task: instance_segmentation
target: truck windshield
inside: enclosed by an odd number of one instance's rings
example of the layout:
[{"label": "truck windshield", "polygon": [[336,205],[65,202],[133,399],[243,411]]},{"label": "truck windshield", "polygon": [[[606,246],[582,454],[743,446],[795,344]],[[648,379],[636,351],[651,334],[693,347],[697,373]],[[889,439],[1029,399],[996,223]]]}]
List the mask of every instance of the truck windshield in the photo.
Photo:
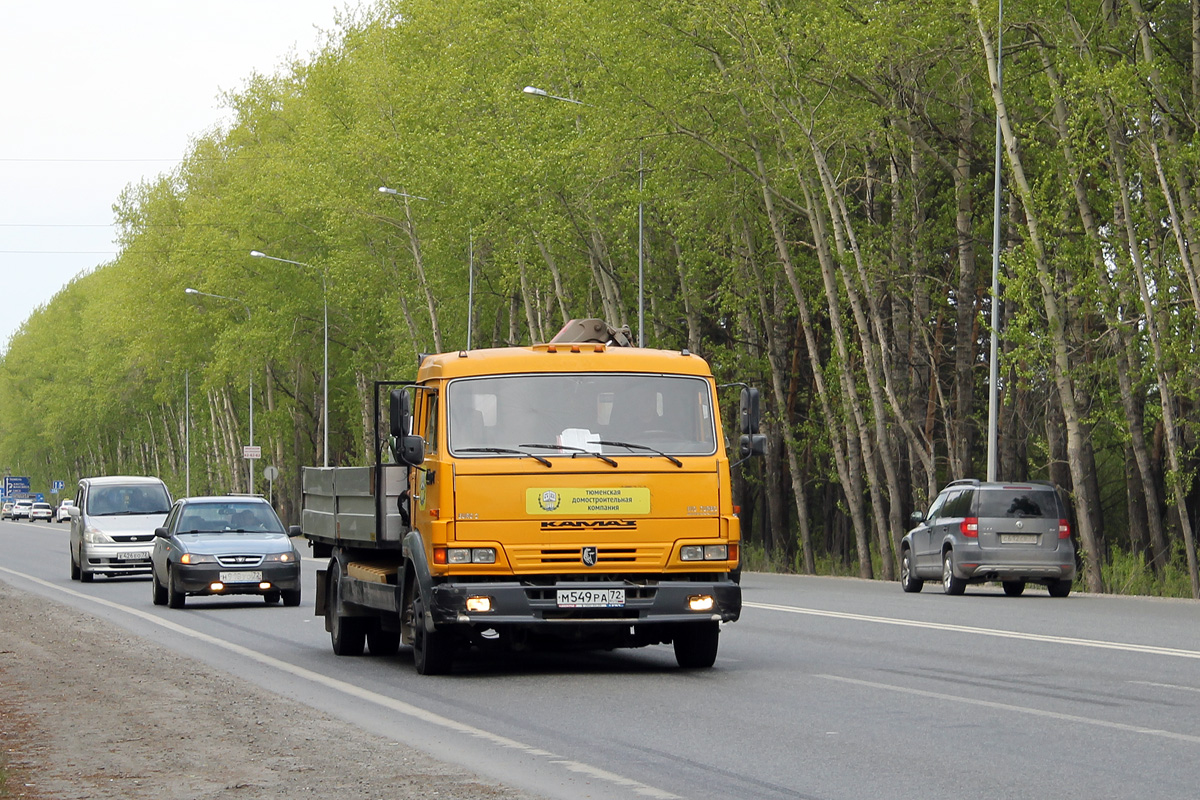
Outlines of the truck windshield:
[{"label": "truck windshield", "polygon": [[[448,387],[448,427],[450,452],[457,456],[496,457],[495,453],[468,452],[474,448],[508,448],[549,457],[569,457],[578,450],[627,457],[655,457],[656,453],[683,455],[715,455],[717,431],[709,382],[699,377],[620,373],[584,374],[528,374],[456,379]],[[618,442],[646,446],[646,451],[626,446],[617,447],[601,442]]]}]

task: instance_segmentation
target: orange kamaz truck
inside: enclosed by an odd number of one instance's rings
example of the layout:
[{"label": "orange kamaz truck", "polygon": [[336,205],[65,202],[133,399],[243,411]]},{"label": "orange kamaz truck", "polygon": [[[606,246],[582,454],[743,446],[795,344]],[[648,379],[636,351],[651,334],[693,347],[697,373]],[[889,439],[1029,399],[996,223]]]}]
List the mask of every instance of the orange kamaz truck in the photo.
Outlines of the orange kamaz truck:
[{"label": "orange kamaz truck", "polygon": [[[709,668],[716,659],[721,625],[740,617],[739,524],[731,497],[730,460],[718,405],[718,389],[707,363],[692,353],[628,347],[628,334],[597,320],[576,320],[546,344],[423,356],[415,381],[376,383],[376,458],[372,467],[305,468],[302,531],[327,567],[317,572],[316,613],[324,617],[335,654],[390,654],[410,644],[418,673],[448,673],[457,653],[557,647],[606,649],[670,644],[681,668]],[[741,389],[738,450],[745,456],[762,452],[755,390]],[[390,430],[380,432],[381,396],[386,393]]]}]

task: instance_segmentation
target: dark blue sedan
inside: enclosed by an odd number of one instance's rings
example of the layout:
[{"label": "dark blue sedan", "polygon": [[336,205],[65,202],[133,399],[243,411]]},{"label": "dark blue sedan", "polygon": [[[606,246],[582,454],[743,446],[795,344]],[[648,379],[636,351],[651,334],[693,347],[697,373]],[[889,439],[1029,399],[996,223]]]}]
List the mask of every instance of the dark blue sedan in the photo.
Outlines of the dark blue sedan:
[{"label": "dark blue sedan", "polygon": [[301,601],[300,555],[275,511],[264,499],[251,496],[188,497],[175,501],[163,527],[155,530],[155,542],[151,557],[153,603],[174,608],[183,608],[187,596],[261,595],[269,605],[281,601],[287,606],[298,606]]}]

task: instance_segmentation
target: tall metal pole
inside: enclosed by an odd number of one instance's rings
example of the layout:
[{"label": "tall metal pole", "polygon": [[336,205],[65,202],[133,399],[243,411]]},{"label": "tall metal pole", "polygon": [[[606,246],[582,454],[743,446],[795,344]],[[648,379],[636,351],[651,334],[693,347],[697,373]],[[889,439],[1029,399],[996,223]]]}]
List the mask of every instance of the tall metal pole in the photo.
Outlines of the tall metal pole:
[{"label": "tall metal pole", "polygon": [[[1000,296],[999,279],[1000,261],[1001,165],[1001,133],[999,109],[997,109],[995,134],[993,232],[993,250],[991,294],[992,298],[989,373],[989,402],[987,458],[987,478],[988,482],[997,480],[998,444],[998,393],[999,373],[998,358],[1000,314]],[[1002,36],[1003,0],[999,0],[997,39],[997,92],[1002,92]]]},{"label": "tall metal pole", "polygon": [[469,225],[469,283],[468,306],[468,323],[466,347],[467,351],[471,350],[473,319],[473,285],[474,281],[473,264],[473,230]]},{"label": "tall metal pole", "polygon": [[644,264],[643,229],[644,210],[643,201],[644,175],[643,162],[643,149],[639,147],[639,187],[638,222],[638,347],[645,347],[644,326]]},{"label": "tall metal pole", "polygon": [[190,486],[190,370],[185,370],[185,495],[191,497]]}]

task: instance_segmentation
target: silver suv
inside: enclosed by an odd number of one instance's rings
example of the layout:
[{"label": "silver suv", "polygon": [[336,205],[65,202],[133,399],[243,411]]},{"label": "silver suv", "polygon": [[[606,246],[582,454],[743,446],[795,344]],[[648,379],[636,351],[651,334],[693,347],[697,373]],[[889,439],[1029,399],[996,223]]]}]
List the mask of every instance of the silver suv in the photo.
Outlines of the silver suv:
[{"label": "silver suv", "polygon": [[149,574],[151,569],[150,555],[154,545],[154,531],[163,524],[172,503],[167,487],[160,479],[151,477],[109,476],[83,479],[79,481],[75,505],[69,508],[71,523],[69,547],[72,579],[88,582],[97,574],[110,576]]},{"label": "silver suv", "polygon": [[1000,581],[1007,596],[1020,596],[1029,581],[1045,584],[1052,597],[1067,597],[1077,572],[1076,554],[1067,506],[1057,489],[1047,482],[989,483],[976,480],[956,480],[946,486],[926,512],[913,512],[911,519],[915,527],[900,541],[901,583],[905,592],[920,592],[925,580],[940,578],[945,594],[961,595],[969,583]]}]

